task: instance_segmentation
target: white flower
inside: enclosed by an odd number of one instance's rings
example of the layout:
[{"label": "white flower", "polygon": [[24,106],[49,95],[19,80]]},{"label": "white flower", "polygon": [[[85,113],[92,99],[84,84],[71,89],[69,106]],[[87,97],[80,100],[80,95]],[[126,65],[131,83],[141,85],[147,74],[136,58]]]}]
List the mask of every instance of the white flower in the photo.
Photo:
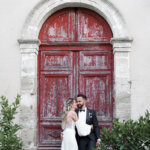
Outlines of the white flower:
[{"label": "white flower", "polygon": [[92,113],[89,113],[89,117],[92,118]]}]

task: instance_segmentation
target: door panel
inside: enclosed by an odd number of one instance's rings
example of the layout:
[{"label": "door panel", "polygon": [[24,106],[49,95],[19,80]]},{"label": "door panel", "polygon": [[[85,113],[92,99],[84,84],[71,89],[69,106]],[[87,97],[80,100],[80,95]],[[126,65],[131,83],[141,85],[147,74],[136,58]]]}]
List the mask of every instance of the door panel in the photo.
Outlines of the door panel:
[{"label": "door panel", "polygon": [[111,69],[111,52],[109,51],[83,51],[84,52],[80,52],[80,70],[92,70],[107,69]]},{"label": "door panel", "polygon": [[62,112],[63,104],[66,99],[67,98],[72,96],[72,77],[71,73],[67,72],[57,72],[53,73],[48,73],[48,76],[47,73],[41,75],[41,88],[42,92],[41,95],[41,99],[43,99],[43,105],[41,105],[41,109],[40,116],[46,118],[50,118],[61,117]]},{"label": "door panel", "polygon": [[41,70],[50,70],[48,71],[55,70],[72,70],[72,52],[58,51],[42,51],[41,54]]},{"label": "door panel", "polygon": [[99,41],[110,41],[111,35],[111,31],[108,25],[103,18],[94,12],[90,11],[89,11],[86,9],[79,9],[77,12],[78,18],[77,16],[78,20],[77,19],[78,23],[78,41],[88,41],[92,42]]},{"label": "door panel", "polygon": [[64,10],[63,10],[56,13],[48,18],[44,24],[41,30],[40,35],[39,35],[41,40],[45,42],[52,42],[65,41],[70,42],[74,40],[75,38],[75,14],[74,9],[69,8]]},{"label": "door panel", "polygon": [[54,149],[52,150],[60,149],[60,145],[61,143],[60,138],[60,134],[61,128],[60,124],[52,124],[52,122],[50,123],[46,123],[42,122],[40,125],[40,134],[43,136],[40,136],[40,145],[38,149],[42,149],[42,150],[44,149],[45,150],[49,148]]},{"label": "door panel", "polygon": [[84,93],[87,97],[87,104],[88,108],[90,108],[96,111],[99,122],[99,126],[101,125],[100,122],[107,121],[112,121],[112,108],[111,99],[110,95],[111,91],[110,83],[109,83],[111,79],[110,74],[106,74],[105,72],[97,73],[86,72],[82,72],[81,74],[80,72],[80,80],[79,89],[79,93]]}]

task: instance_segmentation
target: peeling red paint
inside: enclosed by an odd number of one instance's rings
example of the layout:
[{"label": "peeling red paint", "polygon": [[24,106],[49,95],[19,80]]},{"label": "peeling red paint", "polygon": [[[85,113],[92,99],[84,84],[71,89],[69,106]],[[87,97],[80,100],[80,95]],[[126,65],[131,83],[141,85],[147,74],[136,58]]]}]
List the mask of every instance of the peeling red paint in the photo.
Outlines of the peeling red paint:
[{"label": "peeling red paint", "polygon": [[113,56],[112,47],[110,43],[110,40],[112,36],[112,33],[109,26],[103,18],[94,12],[86,9],[78,8],[69,8],[60,11],[50,16],[44,24],[40,32],[39,38],[41,41],[38,64],[39,93],[38,106],[38,121],[39,149],[44,147],[52,149],[59,149],[61,141],[59,136],[60,134],[61,116],[63,107],[65,100],[69,97],[75,97],[79,93],[83,93],[87,95],[88,99],[88,107],[93,109],[97,111],[98,120],[100,128],[104,126],[111,128],[112,124],[113,112],[112,94],[113,70]]}]

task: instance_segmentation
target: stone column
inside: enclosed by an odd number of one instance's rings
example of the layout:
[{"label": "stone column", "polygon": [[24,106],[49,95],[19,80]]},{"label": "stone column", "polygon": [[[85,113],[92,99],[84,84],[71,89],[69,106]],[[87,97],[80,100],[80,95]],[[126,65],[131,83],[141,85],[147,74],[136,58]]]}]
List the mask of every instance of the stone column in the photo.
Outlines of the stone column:
[{"label": "stone column", "polygon": [[24,145],[23,149],[28,150],[33,150],[38,148],[36,148],[37,144],[37,119],[37,58],[39,46],[39,40],[18,40],[19,44],[20,44],[21,56],[21,97],[20,116],[20,123],[22,127],[21,134],[21,138],[23,139]]},{"label": "stone column", "polygon": [[132,39],[128,38],[113,38],[112,37],[111,42],[113,46],[114,60],[114,103],[114,117],[116,117],[120,119],[121,120],[125,120],[130,119],[131,115],[131,90],[130,71],[130,55]]}]

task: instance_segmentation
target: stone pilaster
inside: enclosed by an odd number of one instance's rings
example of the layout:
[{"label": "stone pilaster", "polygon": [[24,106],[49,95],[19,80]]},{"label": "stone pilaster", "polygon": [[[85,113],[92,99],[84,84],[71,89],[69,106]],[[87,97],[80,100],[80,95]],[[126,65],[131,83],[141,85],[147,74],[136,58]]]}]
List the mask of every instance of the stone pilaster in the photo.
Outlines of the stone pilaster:
[{"label": "stone pilaster", "polygon": [[130,100],[131,96],[131,92],[130,69],[130,55],[132,39],[128,38],[112,38],[111,42],[113,46],[114,58],[114,97],[115,101],[114,108],[114,117],[116,117],[120,119],[121,120],[125,120],[130,119],[131,115],[131,108]]},{"label": "stone pilaster", "polygon": [[36,131],[37,129],[37,57],[39,45],[39,40],[18,40],[20,45],[21,55],[21,97],[20,116],[20,123],[22,127],[21,134],[21,139],[22,137],[24,144],[24,148],[22,149],[29,150],[33,149],[32,150],[36,149],[37,143],[36,145],[37,139]]}]

